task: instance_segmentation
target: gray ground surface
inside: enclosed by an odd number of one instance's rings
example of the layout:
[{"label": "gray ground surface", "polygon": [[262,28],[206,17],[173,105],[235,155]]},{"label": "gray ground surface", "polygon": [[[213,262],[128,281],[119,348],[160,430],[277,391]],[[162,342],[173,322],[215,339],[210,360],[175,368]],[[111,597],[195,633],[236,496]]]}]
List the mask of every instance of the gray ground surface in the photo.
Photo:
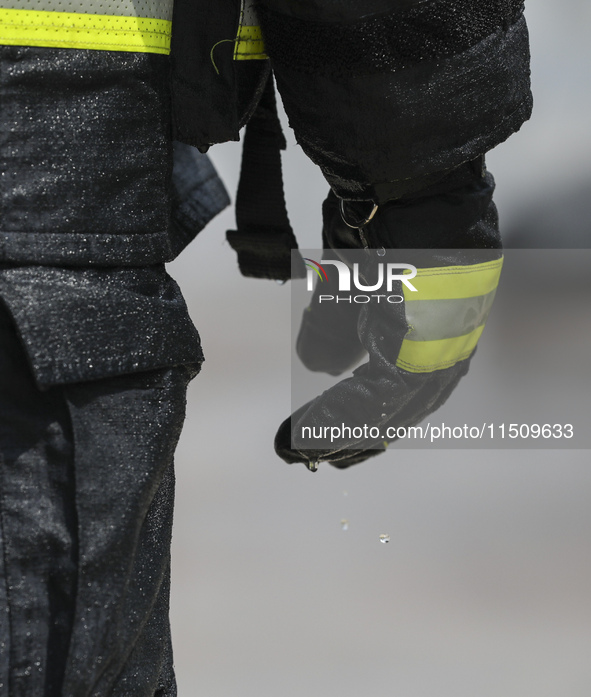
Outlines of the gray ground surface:
[{"label": "gray ground surface", "polygon": [[[184,290],[207,355],[203,370],[191,387],[187,421],[178,453],[177,513],[174,542],[172,616],[180,697],[360,697],[535,697],[587,697],[591,691],[590,641],[591,637],[591,470],[588,450],[468,450],[412,451],[393,447],[386,455],[342,473],[324,465],[316,475],[279,461],[271,448],[275,429],[290,410],[290,354],[289,287],[243,279],[237,273],[234,253],[222,240],[233,219],[228,212],[219,217],[170,269]],[[589,110],[591,6],[585,1],[538,0],[527,7],[532,38],[535,117],[488,158],[498,183],[497,200],[507,234],[534,241],[538,225],[557,239],[584,239],[589,231]],[[519,409],[523,423],[544,417],[544,407],[560,401],[565,419],[589,412],[588,377],[583,369],[590,347],[587,270],[579,268],[564,303],[554,284],[526,274],[511,292],[527,291],[547,312],[546,324],[510,310],[511,304],[497,304],[470,374],[445,408],[465,421],[486,402]],[[316,247],[326,183],[292,143],[284,160],[291,217],[303,247]],[[233,192],[240,146],[229,145],[214,150],[214,161]],[[388,545],[377,541],[382,532],[392,536]],[[340,519],[349,519],[349,530],[341,530]],[[560,380],[551,370],[561,362]]]}]

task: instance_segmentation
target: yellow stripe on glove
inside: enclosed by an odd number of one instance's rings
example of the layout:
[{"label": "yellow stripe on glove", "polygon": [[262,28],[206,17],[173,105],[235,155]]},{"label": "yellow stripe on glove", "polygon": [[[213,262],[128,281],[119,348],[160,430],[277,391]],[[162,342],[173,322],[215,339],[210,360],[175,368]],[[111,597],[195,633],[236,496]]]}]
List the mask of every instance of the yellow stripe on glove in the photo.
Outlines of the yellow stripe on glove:
[{"label": "yellow stripe on glove", "polygon": [[418,292],[413,292],[404,286],[404,294],[406,313],[409,330],[403,341],[396,365],[409,372],[425,373],[448,368],[469,357],[476,347],[491,307],[499,280],[503,261],[502,257],[493,261],[471,265],[419,269],[412,282]]}]

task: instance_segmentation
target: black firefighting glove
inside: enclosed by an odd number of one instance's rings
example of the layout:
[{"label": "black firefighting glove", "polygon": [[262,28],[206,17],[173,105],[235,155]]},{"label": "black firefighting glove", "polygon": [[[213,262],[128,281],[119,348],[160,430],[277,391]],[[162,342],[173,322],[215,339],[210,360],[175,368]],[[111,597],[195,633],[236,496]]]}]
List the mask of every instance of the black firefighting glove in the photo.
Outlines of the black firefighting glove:
[{"label": "black firefighting glove", "polygon": [[303,462],[313,471],[322,460],[342,469],[380,453],[409,427],[417,425],[446,401],[468,368],[494,297],[503,261],[496,209],[492,199],[495,184],[491,175],[482,173],[481,160],[467,164],[421,194],[381,205],[371,220],[364,225],[372,206],[340,202],[331,192],[323,207],[324,260],[342,261],[356,274],[360,285],[370,288],[377,282],[379,265],[396,275],[389,290],[378,299],[379,291],[355,298],[361,302],[319,302],[322,295],[336,297],[336,270],[331,264],[321,265],[329,283],[318,282],[310,306],[305,310],[297,345],[298,355],[309,369],[337,375],[353,367],[367,353],[369,359],[348,377],[300,408],[280,426],[275,441],[276,452],[288,463]]}]

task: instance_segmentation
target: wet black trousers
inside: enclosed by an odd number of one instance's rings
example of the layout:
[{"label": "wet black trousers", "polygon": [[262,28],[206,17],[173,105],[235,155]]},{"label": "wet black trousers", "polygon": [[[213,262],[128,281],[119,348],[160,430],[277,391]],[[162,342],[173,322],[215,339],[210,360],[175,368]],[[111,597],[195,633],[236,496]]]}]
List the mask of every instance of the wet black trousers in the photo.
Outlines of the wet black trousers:
[{"label": "wet black trousers", "polygon": [[171,530],[174,489],[173,456],[184,418],[186,386],[195,372],[184,366],[37,390],[11,320],[0,303],[0,608],[0,695],[6,697],[169,697],[176,694],[168,617]]}]

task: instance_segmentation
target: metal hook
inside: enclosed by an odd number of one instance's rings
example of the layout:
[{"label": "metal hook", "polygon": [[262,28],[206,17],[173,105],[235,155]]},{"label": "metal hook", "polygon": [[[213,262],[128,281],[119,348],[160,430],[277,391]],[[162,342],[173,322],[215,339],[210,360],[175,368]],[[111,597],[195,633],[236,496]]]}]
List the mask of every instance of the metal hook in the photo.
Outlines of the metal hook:
[{"label": "metal hook", "polygon": [[368,217],[361,221],[357,221],[353,223],[348,221],[346,216],[344,204],[346,200],[340,199],[340,211],[341,217],[344,223],[350,228],[359,230],[368,224],[372,220],[376,213],[378,209],[378,204],[373,203],[373,207]]}]

